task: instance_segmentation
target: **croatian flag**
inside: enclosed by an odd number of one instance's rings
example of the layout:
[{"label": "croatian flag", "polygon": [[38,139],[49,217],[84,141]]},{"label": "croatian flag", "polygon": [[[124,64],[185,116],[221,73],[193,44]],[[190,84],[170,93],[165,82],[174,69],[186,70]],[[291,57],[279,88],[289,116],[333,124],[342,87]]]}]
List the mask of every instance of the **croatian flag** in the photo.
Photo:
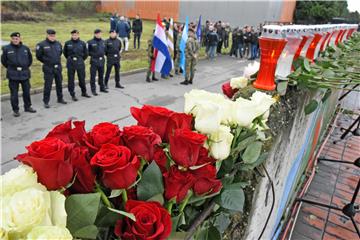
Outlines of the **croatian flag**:
[{"label": "croatian flag", "polygon": [[160,73],[168,76],[172,68],[172,63],[170,53],[168,48],[168,44],[164,27],[162,25],[161,18],[160,20],[160,15],[158,13],[156,27],[153,40],[153,46],[155,50],[156,54],[155,67],[155,71],[160,72]]},{"label": "croatian flag", "polygon": [[188,17],[186,17],[186,20],[185,25],[183,29],[182,36],[180,43],[179,48],[181,52],[180,57],[179,66],[182,70],[183,71],[183,75],[186,76],[185,65],[186,58],[185,55],[186,44],[188,37]]}]

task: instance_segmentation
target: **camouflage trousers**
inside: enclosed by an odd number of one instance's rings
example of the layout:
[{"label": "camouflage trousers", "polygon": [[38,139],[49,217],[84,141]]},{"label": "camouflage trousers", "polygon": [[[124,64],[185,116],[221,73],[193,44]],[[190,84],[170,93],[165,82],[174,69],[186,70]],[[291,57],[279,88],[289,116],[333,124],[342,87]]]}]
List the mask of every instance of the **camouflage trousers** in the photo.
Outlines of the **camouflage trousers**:
[{"label": "camouflage trousers", "polygon": [[188,80],[192,81],[193,80],[196,69],[197,59],[195,58],[189,57],[191,58],[186,58],[186,74],[185,79]]},{"label": "camouflage trousers", "polygon": [[152,72],[151,68],[152,64],[152,58],[149,57],[148,60],[148,68],[146,76],[146,78],[150,78]]},{"label": "camouflage trousers", "polygon": [[174,65],[175,71],[179,71],[181,69],[179,68],[180,60],[181,52],[179,51],[178,50],[176,57]]}]

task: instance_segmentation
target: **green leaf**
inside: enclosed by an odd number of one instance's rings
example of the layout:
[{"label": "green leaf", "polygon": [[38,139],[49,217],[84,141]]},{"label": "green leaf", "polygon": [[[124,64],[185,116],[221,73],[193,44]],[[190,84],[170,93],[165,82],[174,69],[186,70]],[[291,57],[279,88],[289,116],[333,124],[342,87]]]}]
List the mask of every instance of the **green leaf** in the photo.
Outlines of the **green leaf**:
[{"label": "green leaf", "polygon": [[244,163],[250,164],[256,162],[260,155],[263,143],[259,141],[256,141],[247,147],[242,156]]},{"label": "green leaf", "polygon": [[143,173],[142,180],[138,183],[137,188],[137,196],[139,200],[143,200],[145,201],[151,198],[156,195],[161,194],[163,194],[164,191],[163,180],[161,172],[158,166],[154,160],[146,169]]},{"label": "green leaf", "polygon": [[223,213],[225,212],[220,212],[220,214],[215,218],[214,225],[222,235],[226,229],[227,229],[230,224],[231,223],[229,214]]},{"label": "green leaf", "polygon": [[230,185],[222,190],[221,194],[215,199],[218,204],[222,207],[229,210],[238,211],[242,212],[243,210],[244,205],[245,197],[243,190],[243,189],[237,186],[237,187]]},{"label": "green leaf", "polygon": [[122,217],[119,214],[108,209],[105,205],[101,204],[103,206],[101,206],[96,219],[95,224],[96,226],[101,227],[111,227],[115,225],[117,220],[118,220]]},{"label": "green leaf", "polygon": [[111,192],[110,196],[107,198],[114,198],[120,196],[122,193],[123,192],[122,189],[113,189]]},{"label": "green leaf", "polygon": [[324,95],[321,100],[323,102],[325,102],[331,94],[332,93],[331,89],[327,89],[326,93]]},{"label": "green leaf", "polygon": [[335,72],[329,69],[325,69],[327,70],[324,70],[323,74],[322,72],[323,77],[327,78],[331,78],[335,76]]},{"label": "green leaf", "polygon": [[110,208],[108,208],[109,210],[124,216],[131,219],[132,220],[136,222],[136,219],[134,214],[126,212],[121,210]]},{"label": "green leaf", "polygon": [[318,102],[316,100],[312,99],[305,107],[304,110],[306,115],[307,115],[315,111],[318,106]]},{"label": "green leaf", "polygon": [[67,227],[71,233],[76,237],[75,233],[79,230],[87,226],[94,224],[99,209],[100,199],[100,193],[91,193],[89,194],[74,194],[66,198],[65,205],[66,211],[68,215],[67,218]]},{"label": "green leaf", "polygon": [[303,62],[303,66],[304,70],[306,70],[308,72],[312,71],[311,70],[311,68],[309,60],[306,58],[304,58]]},{"label": "green leaf", "polygon": [[218,231],[216,227],[212,226],[208,227],[206,227],[199,229],[199,231],[196,235],[194,239],[197,240],[221,240],[221,235],[219,231]]},{"label": "green leaf", "polygon": [[171,233],[171,234],[168,239],[175,240],[181,240],[185,239],[185,238],[187,234],[187,232],[175,232]]},{"label": "green leaf", "polygon": [[255,141],[257,137],[256,133],[253,134],[253,135],[249,137],[244,139],[245,140],[240,141],[234,149],[232,149],[231,154],[231,155],[235,157],[238,154],[243,150],[245,149]]},{"label": "green leaf", "polygon": [[286,93],[287,88],[288,84],[288,81],[279,81],[277,85],[277,92],[282,96],[284,96]]},{"label": "green leaf", "polygon": [[154,201],[159,202],[162,206],[164,203],[164,198],[162,193],[160,193],[156,195],[147,200],[148,201]]},{"label": "green leaf", "polygon": [[74,233],[72,234],[73,236],[74,237],[82,239],[96,239],[98,232],[98,228],[94,225],[88,225],[78,230]]},{"label": "green leaf", "polygon": [[257,161],[253,163],[249,164],[242,164],[239,169],[245,171],[252,170],[256,167],[258,166],[266,160],[268,156],[268,153],[265,153],[261,154]]}]

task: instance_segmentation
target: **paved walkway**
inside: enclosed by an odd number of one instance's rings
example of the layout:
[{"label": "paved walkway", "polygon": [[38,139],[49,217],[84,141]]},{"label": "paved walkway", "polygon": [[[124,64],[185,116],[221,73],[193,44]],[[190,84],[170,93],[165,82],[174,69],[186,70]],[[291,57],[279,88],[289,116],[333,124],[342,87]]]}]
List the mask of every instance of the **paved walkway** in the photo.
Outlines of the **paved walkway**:
[{"label": "paved walkway", "polygon": [[[304,198],[326,204],[330,204],[341,208],[351,201],[354,191],[360,177],[360,169],[353,165],[328,162],[319,162],[316,173]],[[346,217],[339,211],[321,207],[317,207],[303,202],[292,234],[291,240],[330,240],[334,239],[347,240],[359,239],[357,235],[350,219]],[[347,114],[341,113],[338,117],[334,131],[332,132],[321,153],[320,157],[331,159],[338,159],[346,161],[353,161],[360,157],[360,137],[354,136],[350,133],[347,138],[335,145],[332,141],[338,140],[342,134],[341,127],[347,128],[359,116],[360,110],[360,93],[351,93],[344,101],[342,105],[343,109],[353,110],[355,114]],[[360,229],[360,213],[358,213],[354,219]],[[360,193],[357,198],[356,203],[360,205]]]},{"label": "paved walkway", "polygon": [[[136,123],[129,113],[130,106],[139,106],[144,104],[148,104],[164,106],[176,111],[183,111],[183,94],[193,88],[203,89],[214,92],[220,92],[222,83],[233,77],[241,75],[244,67],[248,62],[244,60],[237,60],[227,56],[223,56],[214,61],[210,62],[206,60],[199,62],[193,85],[183,86],[178,83],[183,80],[183,76],[177,76],[168,80],[161,79],[159,82],[149,83],[145,83],[145,73],[140,73],[122,77],[121,80],[126,89],[120,90],[114,88],[114,82],[109,83],[110,93],[102,93],[98,96],[87,99],[83,98],[77,93],[79,100],[78,102],[72,102],[67,90],[63,91],[65,100],[68,101],[68,105],[60,105],[56,103],[56,95],[54,90],[51,94],[50,109],[44,109],[42,103],[42,94],[37,94],[32,96],[33,106],[39,111],[35,114],[31,114],[22,112],[20,118],[13,118],[9,101],[2,102],[2,124],[1,129],[2,143],[1,160],[2,172],[6,171],[16,165],[17,161],[12,160],[17,154],[25,152],[25,146],[29,145],[32,141],[39,140],[44,137],[53,126],[69,119],[86,120],[87,129],[97,123],[104,121],[110,121],[115,122],[122,126]],[[22,105],[22,99],[20,101]]]}]

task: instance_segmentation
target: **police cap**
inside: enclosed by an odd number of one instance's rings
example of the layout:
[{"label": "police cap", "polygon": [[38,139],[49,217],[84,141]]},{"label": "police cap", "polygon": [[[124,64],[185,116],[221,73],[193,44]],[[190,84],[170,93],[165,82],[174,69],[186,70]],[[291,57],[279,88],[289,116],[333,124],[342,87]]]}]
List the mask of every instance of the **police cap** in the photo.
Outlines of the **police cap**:
[{"label": "police cap", "polygon": [[18,32],[14,32],[10,34],[10,37],[20,37],[20,33]]},{"label": "police cap", "polygon": [[56,31],[52,29],[48,29],[47,28],[46,33],[50,35],[55,34],[56,34]]},{"label": "police cap", "polygon": [[94,32],[94,34],[100,33],[102,31],[99,29],[95,29]]}]

